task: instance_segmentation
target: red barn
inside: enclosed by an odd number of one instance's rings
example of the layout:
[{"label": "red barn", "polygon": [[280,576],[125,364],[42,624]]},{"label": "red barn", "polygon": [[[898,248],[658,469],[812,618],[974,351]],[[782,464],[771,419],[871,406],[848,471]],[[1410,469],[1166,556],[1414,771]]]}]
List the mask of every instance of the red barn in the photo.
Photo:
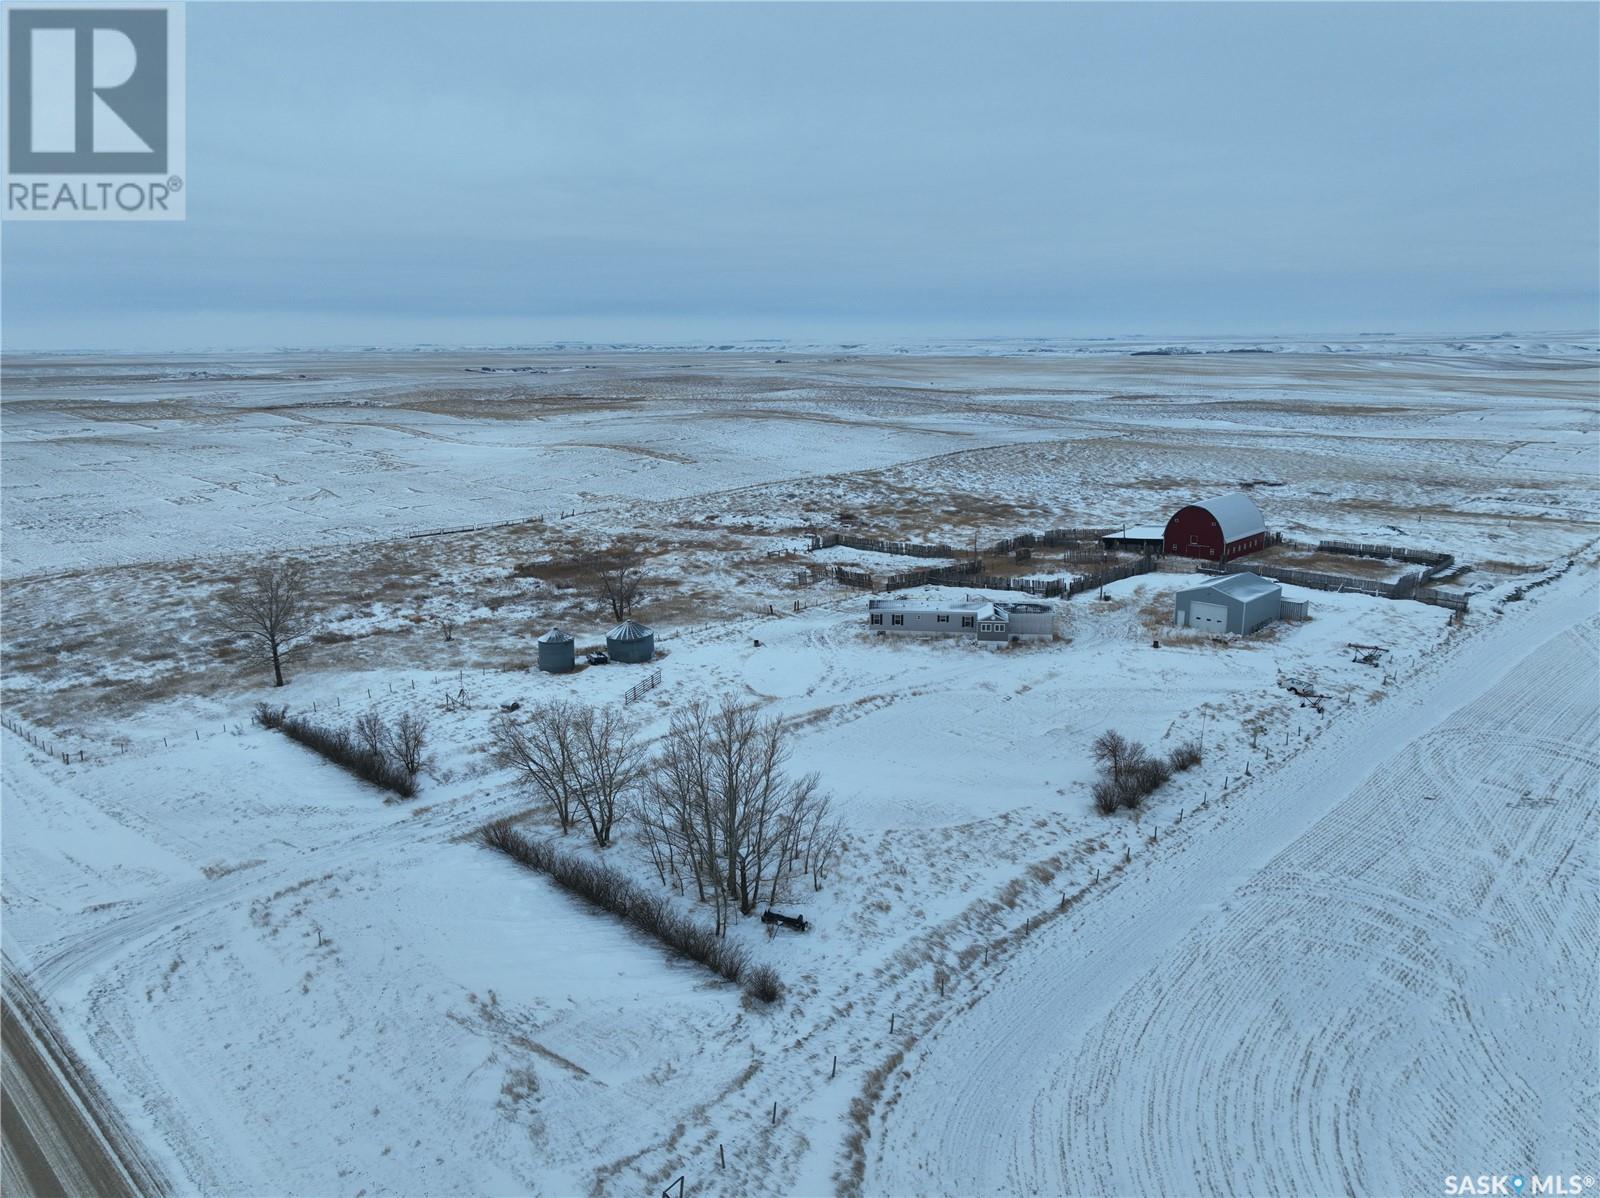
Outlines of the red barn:
[{"label": "red barn", "polygon": [[1253,501],[1244,493],[1232,493],[1183,507],[1170,518],[1165,528],[1164,549],[1167,554],[1224,561],[1262,549],[1266,542],[1266,530],[1263,517]]}]

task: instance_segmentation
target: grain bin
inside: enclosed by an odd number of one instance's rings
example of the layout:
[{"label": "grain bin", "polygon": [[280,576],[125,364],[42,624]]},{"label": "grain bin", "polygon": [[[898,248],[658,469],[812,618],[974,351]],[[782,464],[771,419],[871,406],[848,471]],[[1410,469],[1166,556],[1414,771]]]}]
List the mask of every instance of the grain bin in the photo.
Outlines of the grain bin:
[{"label": "grain bin", "polygon": [[538,667],[541,671],[555,673],[569,672],[575,668],[575,647],[574,638],[557,627],[537,639]]},{"label": "grain bin", "polygon": [[612,661],[622,663],[646,663],[652,660],[654,653],[654,636],[651,629],[632,620],[627,620],[608,633],[606,638],[607,652]]}]

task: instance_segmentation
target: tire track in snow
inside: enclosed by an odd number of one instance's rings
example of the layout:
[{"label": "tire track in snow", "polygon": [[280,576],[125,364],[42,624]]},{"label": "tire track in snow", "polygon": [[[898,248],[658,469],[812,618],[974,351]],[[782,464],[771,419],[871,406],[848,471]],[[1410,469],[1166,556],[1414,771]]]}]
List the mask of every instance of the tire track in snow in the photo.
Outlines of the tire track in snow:
[{"label": "tire track in snow", "polygon": [[[1557,1159],[1562,1130],[1594,1125],[1592,1087],[1582,1082],[1582,1029],[1595,1012],[1594,984],[1580,976],[1595,953],[1592,912],[1596,701],[1594,595],[1578,581],[1533,609],[1490,625],[1399,693],[1259,780],[1198,836],[1175,837],[1035,943],[973,1009],[947,1020],[912,1054],[878,1114],[866,1188],[869,1192],[1060,1193],[1413,1192],[1441,1186],[1444,1174],[1488,1158],[1551,1171],[1588,1167],[1595,1146],[1571,1131],[1565,1144],[1579,1159]],[[1531,808],[1505,776],[1544,777],[1556,801]],[[1440,793],[1434,762],[1454,761],[1454,791]],[[1507,973],[1528,983],[1508,997]]]}]

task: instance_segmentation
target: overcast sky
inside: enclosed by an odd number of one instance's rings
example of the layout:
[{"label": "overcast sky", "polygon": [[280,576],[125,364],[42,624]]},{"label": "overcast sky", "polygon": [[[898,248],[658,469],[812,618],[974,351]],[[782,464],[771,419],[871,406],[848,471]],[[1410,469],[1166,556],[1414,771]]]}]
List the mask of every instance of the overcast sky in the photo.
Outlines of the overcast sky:
[{"label": "overcast sky", "polygon": [[1594,329],[1600,300],[1600,8],[1592,4],[478,5],[472,4],[189,4],[187,223],[7,223],[2,248],[5,348],[110,348],[816,337]]}]

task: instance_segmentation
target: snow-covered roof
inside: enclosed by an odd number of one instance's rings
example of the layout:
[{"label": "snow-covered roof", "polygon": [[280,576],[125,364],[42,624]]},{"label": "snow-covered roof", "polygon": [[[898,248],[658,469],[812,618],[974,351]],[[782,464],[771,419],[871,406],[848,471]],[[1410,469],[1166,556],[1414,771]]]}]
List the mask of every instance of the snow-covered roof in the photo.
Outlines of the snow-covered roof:
[{"label": "snow-covered roof", "polygon": [[654,635],[651,629],[631,619],[620,624],[608,633],[606,639],[610,641],[636,641],[648,639]]},{"label": "snow-covered roof", "polygon": [[1165,525],[1139,525],[1128,527],[1124,529],[1106,534],[1105,539],[1149,540],[1158,541],[1163,540],[1165,533]]},{"label": "snow-covered roof", "polygon": [[538,643],[567,643],[573,641],[573,637],[557,627],[550,630],[538,639]]},{"label": "snow-covered roof", "polygon": [[1257,597],[1281,591],[1281,584],[1262,577],[1252,572],[1240,572],[1218,575],[1185,590],[1197,590],[1202,589],[1222,591],[1243,601],[1248,601]]},{"label": "snow-covered roof", "polygon": [[916,612],[932,614],[973,614],[977,619],[1008,621],[1013,610],[1020,613],[1047,613],[1055,610],[1050,603],[1036,600],[1005,601],[984,599],[980,597],[970,597],[961,601],[943,601],[932,598],[889,598],[869,600],[869,612]]},{"label": "snow-covered roof", "polygon": [[1193,506],[1205,509],[1216,519],[1226,544],[1264,532],[1265,527],[1264,519],[1260,511],[1249,496],[1240,491],[1196,502]]},{"label": "snow-covered roof", "polygon": [[869,598],[869,611],[895,612],[916,611],[947,613],[973,613],[985,606],[988,601],[974,598],[958,601],[933,598],[895,598]]}]

